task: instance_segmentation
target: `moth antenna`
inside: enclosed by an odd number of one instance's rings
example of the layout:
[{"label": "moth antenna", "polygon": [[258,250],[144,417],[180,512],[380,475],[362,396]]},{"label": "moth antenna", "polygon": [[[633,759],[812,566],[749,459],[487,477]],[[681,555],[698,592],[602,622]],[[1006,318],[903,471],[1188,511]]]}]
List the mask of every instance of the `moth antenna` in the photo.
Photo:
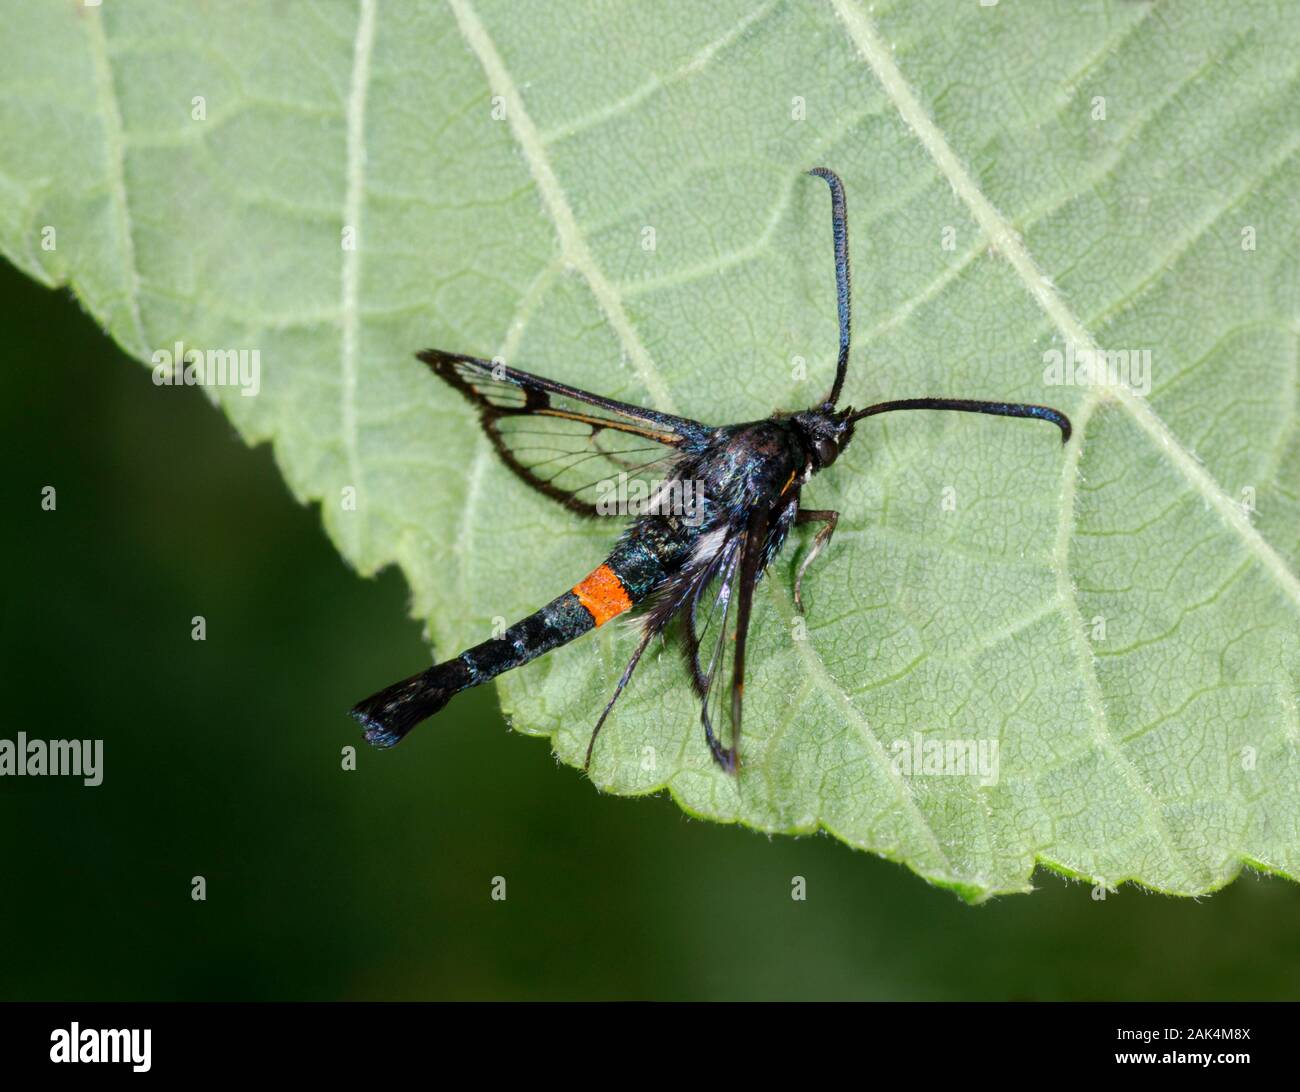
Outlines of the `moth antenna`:
[{"label": "moth antenna", "polygon": [[853,423],[863,418],[897,410],[947,410],[1008,417],[1034,418],[1050,422],[1061,430],[1063,444],[1068,441],[1072,433],[1071,422],[1065,414],[1053,408],[1035,404],[1010,403],[946,398],[918,398],[883,402],[852,413],[847,420]]},{"label": "moth antenna", "polygon": [[833,408],[838,402],[846,376],[851,338],[851,274],[848,247],[846,204],[844,186],[838,175],[828,168],[820,167],[807,171],[809,175],[823,178],[830,188],[832,199],[832,221],[837,293],[839,332],[839,350],[836,373],[833,385],[825,404]]}]

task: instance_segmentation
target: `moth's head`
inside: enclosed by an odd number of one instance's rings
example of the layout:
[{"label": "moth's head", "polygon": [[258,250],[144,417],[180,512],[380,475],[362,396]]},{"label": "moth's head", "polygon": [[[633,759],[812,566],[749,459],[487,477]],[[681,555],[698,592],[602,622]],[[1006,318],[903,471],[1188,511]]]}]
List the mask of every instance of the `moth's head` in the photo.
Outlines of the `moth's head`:
[{"label": "moth's head", "polygon": [[793,415],[793,422],[803,435],[809,452],[811,472],[815,473],[832,464],[853,435],[854,423],[849,417],[851,410],[837,411],[828,404]]}]

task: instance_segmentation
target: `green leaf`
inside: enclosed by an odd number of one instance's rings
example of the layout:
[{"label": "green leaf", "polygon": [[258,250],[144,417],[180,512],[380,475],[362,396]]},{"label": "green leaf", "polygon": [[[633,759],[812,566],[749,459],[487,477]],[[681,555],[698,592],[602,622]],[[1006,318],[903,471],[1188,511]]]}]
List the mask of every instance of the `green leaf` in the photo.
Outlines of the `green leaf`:
[{"label": "green leaf", "polygon": [[[848,185],[857,341],[845,396],[854,403],[928,394],[1050,402],[1072,415],[1077,435],[1063,451],[1048,425],[946,414],[906,414],[867,421],[844,459],[806,488],[805,502],[844,513],[833,544],[809,574],[806,640],[800,638],[790,594],[803,531],[774,567],[757,598],[742,777],[730,780],[711,765],[676,648],[648,657],[600,740],[592,780],[611,793],[669,791],[692,814],[781,833],[827,830],[972,898],[1026,889],[1036,861],[1108,885],[1127,880],[1193,895],[1226,884],[1243,865],[1300,875],[1300,546],[1300,441],[1296,423],[1300,281],[1299,22],[1273,3],[1012,2],[513,5],[502,0],[217,5],[9,3],[0,87],[0,248],[45,284],[68,284],[120,344],[143,361],[173,345],[260,351],[261,393],[210,392],[249,442],[270,441],[297,497],[319,501],[329,536],[362,573],[399,563],[441,658],[566,589],[601,560],[614,531],[575,520],[501,470],[464,405],[411,358],[425,345],[489,355],[594,391],[719,423],[805,406],[825,393],[836,353],[827,192],[803,170],[831,165]],[[634,640],[616,624],[503,678],[501,700],[517,731],[549,736],[562,760],[575,765]],[[1150,351],[1150,385],[1050,385],[1050,353],[1070,349]],[[913,742],[997,741],[997,779],[903,771],[894,757]],[[437,746],[434,721],[390,761],[427,762]]]}]

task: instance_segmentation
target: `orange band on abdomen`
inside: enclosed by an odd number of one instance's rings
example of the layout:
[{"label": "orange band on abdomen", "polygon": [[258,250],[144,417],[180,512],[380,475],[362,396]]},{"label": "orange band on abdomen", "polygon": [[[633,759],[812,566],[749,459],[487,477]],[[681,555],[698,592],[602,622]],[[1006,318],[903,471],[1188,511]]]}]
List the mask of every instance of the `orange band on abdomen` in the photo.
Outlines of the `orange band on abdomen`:
[{"label": "orange band on abdomen", "polygon": [[571,590],[593,617],[595,626],[599,626],[631,608],[633,604],[617,574],[607,564],[603,564]]}]

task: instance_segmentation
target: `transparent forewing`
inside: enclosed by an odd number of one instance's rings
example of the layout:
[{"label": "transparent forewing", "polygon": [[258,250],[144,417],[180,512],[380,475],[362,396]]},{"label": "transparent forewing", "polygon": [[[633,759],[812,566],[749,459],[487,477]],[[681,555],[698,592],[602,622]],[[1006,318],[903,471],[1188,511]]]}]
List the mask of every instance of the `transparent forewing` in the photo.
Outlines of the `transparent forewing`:
[{"label": "transparent forewing", "polygon": [[656,481],[671,476],[672,467],[679,454],[676,448],[610,428],[566,419],[529,414],[499,416],[483,423],[500,451],[542,491],[554,497],[557,493],[599,515],[631,514],[639,499],[647,498]]},{"label": "transparent forewing", "polygon": [[670,478],[684,444],[707,434],[709,430],[699,423],[609,400],[489,361],[428,351],[419,357],[478,408],[482,426],[500,455],[513,471],[536,489],[583,515],[634,515],[638,505],[648,501],[658,483]]}]

